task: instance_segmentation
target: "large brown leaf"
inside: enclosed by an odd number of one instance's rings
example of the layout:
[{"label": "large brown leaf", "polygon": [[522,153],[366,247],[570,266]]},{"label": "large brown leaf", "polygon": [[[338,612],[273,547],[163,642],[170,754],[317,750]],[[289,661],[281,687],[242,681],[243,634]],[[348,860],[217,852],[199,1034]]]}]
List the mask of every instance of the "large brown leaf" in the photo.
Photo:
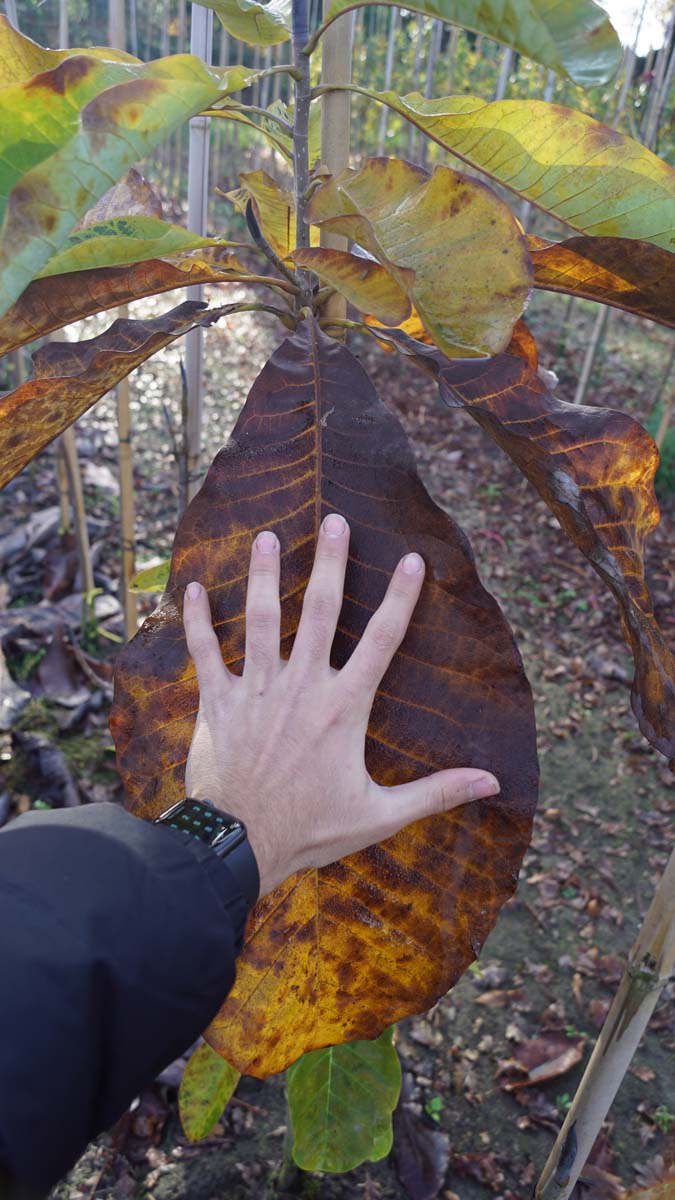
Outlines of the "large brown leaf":
[{"label": "large brown leaf", "polygon": [[580,296],[614,306],[675,328],[675,254],[649,243],[625,238],[601,237],[574,237],[559,243],[552,243],[538,237],[528,237],[536,287]]},{"label": "large brown leaf", "polygon": [[[653,485],[659,455],[652,437],[633,419],[618,411],[574,405],[556,399],[524,359],[501,354],[485,362],[445,360],[438,352],[408,341],[405,348],[437,376],[442,397],[450,406],[466,408],[480,426],[496,441],[532,483],[555,514],[566,533],[590,561],[619,604],[625,636],[633,652],[635,671],[631,697],[633,710],[644,736],[668,758],[675,756],[675,660],[656,621],[644,573],[644,542],[660,518]],[[398,331],[387,331],[389,339],[402,339]]]},{"label": "large brown leaf", "polygon": [[290,654],[321,519],[329,510],[343,511],[352,529],[344,602],[332,657],[335,668],[343,665],[384,593],[388,577],[401,554],[416,548],[428,561],[427,581],[406,638],[378,692],[369,727],[366,764],[376,780],[389,786],[443,767],[469,763],[495,771],[503,786],[500,796],[414,825],[388,841],[324,869],[297,874],[259,904],[250,919],[234,988],[207,1039],[240,1071],[262,1076],[281,1070],[309,1049],[375,1035],[404,1014],[423,1010],[448,989],[477,954],[503,902],[512,893],[529,835],[538,782],[531,697],[516,647],[497,604],[480,585],[464,534],[429,498],[416,473],[412,453],[397,419],[380,401],[366,375],[349,351],[307,322],[277,350],[254,385],[227,447],[220,452],[178,529],[166,598],[118,660],[112,727],[130,808],[150,818],[184,795],[184,768],[197,708],[198,691],[181,624],[182,591],[188,580],[198,577],[207,588],[225,662],[237,673],[242,667],[246,578],[252,537],[262,528],[274,527],[282,543],[282,654]]},{"label": "large brown leaf", "polygon": [[249,272],[231,253],[219,247],[207,248],[200,251],[173,256],[167,259],[152,259],[129,266],[72,272],[55,278],[38,279],[32,282],[17,301],[0,320],[0,356],[77,320],[133,301],[143,297],[197,284],[230,282],[249,278]]},{"label": "large brown leaf", "polygon": [[105,333],[89,341],[74,343],[49,343],[34,354],[35,377],[0,399],[0,489],[22,470],[32,458],[68,427],[121,379],[159,350],[198,325],[206,326],[240,306],[232,305],[206,311],[203,302],[185,302],[161,317],[148,320],[116,320]]}]

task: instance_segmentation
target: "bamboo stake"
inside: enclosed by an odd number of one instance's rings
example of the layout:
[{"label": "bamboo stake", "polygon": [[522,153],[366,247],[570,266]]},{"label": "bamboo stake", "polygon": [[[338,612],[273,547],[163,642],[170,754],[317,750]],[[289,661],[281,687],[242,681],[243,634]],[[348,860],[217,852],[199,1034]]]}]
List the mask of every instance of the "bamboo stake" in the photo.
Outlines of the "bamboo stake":
[{"label": "bamboo stake", "polygon": [[5,0],[4,6],[6,15],[8,20],[13,27],[18,30],[19,28],[16,0]]},{"label": "bamboo stake", "polygon": [[[390,91],[392,83],[396,34],[398,29],[399,11],[395,6],[390,8],[390,21],[384,77],[384,91]],[[378,156],[384,155],[385,151],[389,110],[385,104],[381,108],[378,144]]]},{"label": "bamboo stake", "polygon": [[74,426],[70,426],[62,435],[61,440],[67,473],[70,498],[73,510],[75,533],[82,579],[82,586],[85,597],[85,610],[93,611],[93,599],[94,581],[81,474],[76,446]]},{"label": "bamboo stake", "polygon": [[587,391],[597,354],[603,344],[609,320],[610,309],[606,306],[602,306],[597,313],[590,340],[587,347],[582,368],[573,403],[579,405],[584,403]]},{"label": "bamboo stake", "polygon": [[662,449],[675,405],[675,383],[673,383],[665,399],[659,424],[655,437],[655,442],[660,452]]},{"label": "bamboo stake", "polygon": [[59,21],[58,42],[59,48],[65,48],[69,46],[69,23],[68,0],[59,0]]},{"label": "bamboo stake", "polygon": [[649,1021],[663,988],[675,966],[675,848],[673,850],[641,930],[631,952],[623,977],[575,1097],[535,1190],[535,1200],[568,1200]]},{"label": "bamboo stake", "polygon": [[[424,18],[422,14],[418,14],[416,19],[415,32],[416,41],[413,74],[413,91],[418,91],[420,83],[424,36]],[[417,135],[416,127],[410,122],[408,133],[407,158],[412,161],[414,154]]]},{"label": "bamboo stake", "polygon": [[[349,166],[350,140],[350,94],[346,92],[330,92],[323,95],[322,102],[321,143],[321,159],[334,176]],[[343,85],[351,82],[353,36],[354,32],[353,13],[347,13],[334,22],[323,34],[321,86]],[[336,293],[327,300],[322,309],[322,316],[345,319],[347,311],[346,299]],[[345,250],[349,247],[347,239],[322,230],[320,245],[332,249]],[[323,11],[324,19],[331,6],[331,0],[323,0]]]},{"label": "bamboo stake", "polygon": [[[442,39],[443,25],[441,21],[433,21],[429,37],[429,46],[425,79],[424,97],[431,100],[433,93],[435,72]],[[423,167],[427,165],[430,143],[429,139],[422,136],[420,143],[420,162]]]},{"label": "bamboo stake", "polygon": [[[187,425],[184,431],[188,502],[194,496],[201,482],[201,434],[203,415],[203,330],[196,328],[188,333],[185,340],[186,377],[187,385]],[[188,229],[203,236],[207,226],[209,147],[210,119],[202,115],[191,119],[189,127]],[[190,51],[209,66],[212,59],[213,25],[213,11],[194,3],[191,12],[191,32]],[[187,288],[187,300],[203,300],[203,286]]]},{"label": "bamboo stake", "polygon": [[457,52],[459,40],[460,30],[458,26],[452,26],[450,30],[446,59],[447,69],[447,94],[451,95],[453,91]]},{"label": "bamboo stake", "polygon": [[[118,439],[118,463],[120,494],[121,577],[120,586],[120,595],[124,616],[125,635],[128,641],[135,635],[138,627],[138,609],[137,596],[129,590],[135,571],[135,504],[131,436],[132,428],[130,404],[130,385],[128,375],[116,386],[116,396]],[[126,50],[125,0],[109,0],[109,37],[111,48]],[[118,318],[128,319],[128,305],[118,308]]]}]

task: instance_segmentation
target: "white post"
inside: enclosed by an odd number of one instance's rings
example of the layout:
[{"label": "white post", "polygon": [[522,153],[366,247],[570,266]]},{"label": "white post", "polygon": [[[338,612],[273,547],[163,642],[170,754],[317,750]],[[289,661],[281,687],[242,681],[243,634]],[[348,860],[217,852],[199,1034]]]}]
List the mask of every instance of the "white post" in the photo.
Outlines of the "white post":
[{"label": "white post", "polygon": [[[201,434],[203,407],[203,332],[198,328],[186,334],[187,425],[184,431],[186,446],[186,490],[189,503],[201,484]],[[203,236],[206,231],[207,215],[210,119],[199,115],[191,119],[189,126],[188,211],[188,229]],[[210,66],[212,59],[213,27],[213,11],[194,3],[191,8],[191,27],[190,52]],[[188,300],[202,300],[204,287],[197,286],[186,289]]]}]

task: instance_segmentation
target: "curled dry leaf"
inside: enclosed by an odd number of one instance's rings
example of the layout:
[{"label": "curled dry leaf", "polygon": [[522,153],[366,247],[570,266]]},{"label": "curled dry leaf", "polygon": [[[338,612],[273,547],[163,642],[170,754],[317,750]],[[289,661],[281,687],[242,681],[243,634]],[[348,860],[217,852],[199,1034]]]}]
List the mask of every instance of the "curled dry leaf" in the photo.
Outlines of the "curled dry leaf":
[{"label": "curled dry leaf", "polygon": [[652,244],[627,238],[597,237],[575,237],[555,244],[537,237],[528,237],[534,272],[535,288],[553,290],[602,302],[675,328],[675,254]]},{"label": "curled dry leaf", "polygon": [[[512,1058],[499,1064],[498,1074],[500,1085],[505,1091],[514,1091],[522,1088],[541,1084],[566,1073],[579,1063],[583,1057],[584,1039],[573,1042],[564,1037],[544,1036],[519,1042]],[[516,1078],[511,1077],[515,1071],[520,1076]]]},{"label": "curled dry leaf", "polygon": [[535,487],[556,516],[567,535],[585,555],[618,601],[624,634],[631,647],[636,668],[630,700],[641,730],[648,741],[670,759],[675,755],[675,659],[657,623],[644,573],[644,543],[660,518],[653,485],[659,455],[652,438],[635,420],[618,411],[574,405],[558,400],[523,359],[501,354],[481,363],[445,360],[438,352],[413,344],[395,330],[386,334],[414,356],[419,364],[437,377],[442,398],[452,407],[463,407],[503,449]]},{"label": "curled dry leaf", "polygon": [[35,340],[57,329],[98,312],[105,311],[147,296],[198,284],[230,282],[247,278],[251,273],[232,253],[220,247],[207,247],[198,252],[182,254],[161,259],[151,259],[125,267],[113,267],[74,272],[62,275],[57,279],[35,279],[0,321],[0,356]]},{"label": "curled dry leaf", "polygon": [[207,326],[238,307],[234,305],[208,311],[203,303],[190,301],[180,305],[161,317],[147,320],[118,320],[103,334],[89,341],[76,343],[50,343],[33,354],[35,377],[0,399],[0,487],[4,486],[38,453],[131,371],[159,350],[198,325]]},{"label": "curled dry leaf", "polygon": [[120,768],[132,811],[151,818],[183,795],[185,764],[198,704],[198,690],[181,623],[182,588],[195,577],[207,588],[224,661],[237,673],[242,667],[246,581],[251,542],[259,529],[274,527],[282,543],[282,655],[290,654],[322,516],[335,509],[346,515],[352,531],[343,607],[332,654],[334,668],[343,666],[382,595],[398,557],[416,548],[428,563],[427,580],[407,636],[378,691],[369,726],[365,765],[381,785],[405,782],[438,768],[470,763],[495,771],[503,787],[499,796],[417,823],[389,840],[328,867],[299,873],[261,901],[251,916],[234,988],[206,1037],[238,1071],[263,1076],[282,1070],[307,1050],[375,1036],[405,1014],[425,1010],[451,986],[479,951],[501,905],[514,889],[522,855],[529,840],[538,779],[531,697],[515,645],[500,610],[478,581],[468,543],[459,529],[428,497],[416,473],[412,453],[396,417],[384,407],[360,365],[346,349],[304,321],[297,335],[282,343],[254,385],[227,447],[217,457],[178,529],[166,599],[118,659],[112,724]]}]

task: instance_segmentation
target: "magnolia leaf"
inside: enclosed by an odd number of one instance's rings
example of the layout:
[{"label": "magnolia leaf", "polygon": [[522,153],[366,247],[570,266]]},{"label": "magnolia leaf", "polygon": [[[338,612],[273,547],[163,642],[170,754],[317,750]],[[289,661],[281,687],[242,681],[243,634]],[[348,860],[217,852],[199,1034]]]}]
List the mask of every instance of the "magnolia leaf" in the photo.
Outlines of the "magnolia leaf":
[{"label": "magnolia leaf", "polygon": [[0,89],[0,286],[0,316],[61,247],[77,221],[135,161],[139,160],[183,122],[222,95],[227,74],[208,70],[196,56],[182,55],[147,64],[102,61],[88,55],[66,58],[61,64],[27,82]]},{"label": "magnolia leaf", "polygon": [[116,320],[106,332],[91,340],[69,343],[49,343],[33,354],[34,378],[0,398],[0,489],[37,454],[123,378],[153,354],[196,326],[208,326],[222,316],[239,310],[242,305],[236,304],[206,311],[203,302],[185,302],[161,317],[147,320]]},{"label": "magnolia leaf", "polygon": [[478,952],[503,902],[512,894],[529,836],[538,783],[531,696],[515,644],[499,608],[479,582],[467,540],[452,520],[432,503],[417,475],[412,452],[396,416],[381,403],[361,366],[346,348],[306,321],[277,349],[253,387],[227,447],[220,452],[177,529],[167,595],[117,661],[112,727],[128,805],[144,818],[159,814],[184,795],[184,770],[198,706],[198,685],[186,645],[181,617],[183,588],[195,577],[206,587],[224,662],[238,674],[242,668],[246,584],[251,542],[259,530],[272,526],[282,540],[282,656],[291,650],[312,562],[318,525],[326,512],[342,511],[352,527],[344,603],[332,653],[332,666],[341,668],[381,600],[396,561],[415,548],[427,559],[427,580],[403,645],[379,687],[370,720],[366,748],[367,769],[381,785],[401,784],[438,768],[470,764],[495,772],[501,783],[500,795],[413,824],[393,838],[327,867],[298,873],[260,901],[249,920],[234,987],[206,1038],[237,1070],[262,1077],[280,1071],[308,1050],[376,1036],[405,1014],[425,1010],[454,983]]},{"label": "magnolia leaf", "polygon": [[[388,269],[371,259],[345,252],[321,248],[307,248],[294,251],[291,256],[296,265],[314,272],[326,283],[337,289],[352,304],[366,313],[371,313],[385,325],[398,326],[411,315],[411,303],[406,293]],[[414,283],[415,272],[407,271],[411,289]]]},{"label": "magnolia leaf", "polygon": [[630,701],[641,730],[650,743],[671,759],[675,754],[675,662],[654,616],[644,569],[644,542],[660,518],[653,485],[659,454],[651,436],[635,420],[618,411],[574,405],[556,399],[523,359],[500,355],[486,363],[447,361],[433,351],[417,346],[418,361],[437,376],[442,397],[451,407],[464,407],[525,474],[555,514],[567,535],[580,549],[615,596],[621,612],[623,630],[634,657],[635,673]]},{"label": "magnolia leaf", "polygon": [[102,221],[107,221],[117,217],[142,216],[163,219],[162,201],[149,183],[136,168],[132,168],[90,208],[78,224],[77,228],[87,227]]},{"label": "magnolia leaf", "polygon": [[[291,164],[292,156],[288,149],[288,142],[283,133],[275,123],[261,119],[259,123],[247,115],[246,106],[232,103],[221,104],[215,109],[209,110],[211,117],[232,121],[245,125],[258,133]],[[229,198],[229,194],[215,188],[219,193]]]},{"label": "magnolia leaf", "polygon": [[314,190],[307,207],[307,221],[356,241],[388,270],[399,289],[407,294],[431,339],[446,355],[466,357],[494,353],[508,345],[513,327],[527,302],[531,284],[531,268],[525,240],[508,207],[485,185],[447,167],[437,166],[433,174],[402,160],[370,157],[359,171],[347,170]]},{"label": "magnolia leaf", "polygon": [[227,282],[255,277],[229,252],[219,246],[162,260],[151,259],[125,268],[104,268],[94,271],[82,271],[60,276],[57,282],[47,279],[34,280],[0,321],[0,355],[92,314],[126,304],[143,297],[198,284]]},{"label": "magnolia leaf", "polygon": [[578,231],[598,236],[642,239],[671,251],[675,246],[675,169],[632,139],[617,132],[578,111],[539,101],[500,101],[489,103],[465,96],[426,101],[418,92],[400,98],[394,92],[378,93],[359,88],[351,88],[380,101],[405,117],[445,149]]},{"label": "magnolia leaf", "polygon": [[134,216],[116,218],[83,227],[72,233],[58,253],[52,257],[39,274],[39,279],[77,271],[130,264],[161,256],[174,254],[217,244],[216,240],[203,237],[176,226],[151,217]]},{"label": "magnolia leaf", "polygon": [[170,558],[155,565],[141,569],[135,573],[128,585],[128,591],[135,593],[161,593],[165,590],[169,575],[170,567]]},{"label": "magnolia leaf", "polygon": [[365,1161],[376,1161],[388,1154],[392,1145],[392,1114],[398,1100],[401,1086],[401,1067],[392,1039],[392,1030],[388,1029],[374,1041],[354,1041],[313,1051],[303,1055],[287,1072],[287,1096],[294,1141],[292,1151],[295,1162],[305,1171],[344,1172],[358,1167]]},{"label": "magnolia leaf", "polygon": [[[596,86],[609,80],[619,67],[621,59],[620,42],[603,9],[590,0],[481,0],[480,5],[473,0],[408,0],[400,6],[467,29],[512,47],[528,58],[568,77],[583,87]],[[371,0],[334,0],[322,26],[310,40],[307,48],[313,48],[325,28],[342,13],[362,6]],[[378,0],[378,3],[392,4],[395,0]]]},{"label": "magnolia leaf", "polygon": [[189,1142],[197,1142],[208,1136],[218,1121],[234,1093],[242,1076],[204,1041],[197,1049],[187,1063],[180,1086],[178,1096],[180,1117],[183,1130]]},{"label": "magnolia leaf", "polygon": [[280,44],[290,39],[291,33],[291,0],[270,0],[266,3],[260,3],[255,0],[205,0],[205,7],[211,8],[229,34],[250,45],[265,46]]},{"label": "magnolia leaf", "polygon": [[92,48],[47,49],[39,45],[15,29],[3,13],[0,17],[0,89],[15,83],[26,82],[38,74],[51,70],[69,57],[83,55],[109,61],[137,64],[141,61],[126,52],[108,47]]},{"label": "magnolia leaf", "polygon": [[284,259],[295,245],[295,219],[293,199],[290,192],[285,189],[264,170],[258,170],[251,172],[242,172],[239,177],[242,187],[227,194],[227,197],[239,212],[245,215],[247,202],[251,200],[256,218],[264,236],[277,255]]},{"label": "magnolia leaf", "polygon": [[555,244],[536,237],[528,237],[534,272],[534,283],[537,288],[562,292],[601,302],[675,328],[675,254],[648,243],[622,238],[596,237],[575,237]]}]

